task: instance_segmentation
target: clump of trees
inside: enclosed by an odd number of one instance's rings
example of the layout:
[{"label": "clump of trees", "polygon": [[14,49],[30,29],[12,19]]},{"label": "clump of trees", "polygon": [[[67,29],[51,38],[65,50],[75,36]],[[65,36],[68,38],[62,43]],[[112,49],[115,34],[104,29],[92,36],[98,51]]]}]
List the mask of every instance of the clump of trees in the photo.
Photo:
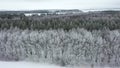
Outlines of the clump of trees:
[{"label": "clump of trees", "polygon": [[45,61],[51,63],[58,64],[63,66],[70,65],[88,64],[103,65],[101,66],[107,65],[116,66],[120,66],[120,30],[113,30],[111,31],[107,29],[103,30],[98,30],[89,31],[85,29],[78,29],[80,28],[69,30],[71,31],[64,31],[63,29],[55,30],[39,30],[41,31],[35,30],[27,30],[29,29],[23,30],[16,28],[17,29],[13,29],[5,30],[5,29],[0,31],[0,60],[6,60],[19,61],[23,60],[36,61]]}]

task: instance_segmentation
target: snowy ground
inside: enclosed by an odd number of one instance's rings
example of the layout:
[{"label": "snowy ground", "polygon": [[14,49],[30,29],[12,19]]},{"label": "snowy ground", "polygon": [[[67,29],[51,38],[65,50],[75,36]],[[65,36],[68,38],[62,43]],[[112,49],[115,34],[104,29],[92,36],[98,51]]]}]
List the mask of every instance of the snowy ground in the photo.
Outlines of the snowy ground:
[{"label": "snowy ground", "polygon": [[45,64],[35,63],[21,62],[0,62],[0,68],[64,68],[66,67],[62,67],[53,65]]},{"label": "snowy ground", "polygon": [[[116,68],[116,67],[92,67],[88,66],[74,67],[62,67],[54,65],[46,64],[35,63],[25,62],[0,62],[0,68]],[[118,66],[117,68],[120,68]]]}]

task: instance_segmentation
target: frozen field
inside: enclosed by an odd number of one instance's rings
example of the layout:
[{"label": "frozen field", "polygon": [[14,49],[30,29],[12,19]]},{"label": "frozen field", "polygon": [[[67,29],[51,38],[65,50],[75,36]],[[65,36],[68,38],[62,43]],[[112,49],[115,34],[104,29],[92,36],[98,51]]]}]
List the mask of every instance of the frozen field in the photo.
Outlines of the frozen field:
[{"label": "frozen field", "polygon": [[23,62],[0,62],[0,68],[120,68],[118,67],[92,67],[88,66],[74,67],[62,67],[54,65],[50,64],[52,65],[48,64],[45,64],[37,63]]},{"label": "frozen field", "polygon": [[36,63],[22,62],[0,62],[0,68],[63,68],[65,67],[61,67],[53,65],[43,64]]}]

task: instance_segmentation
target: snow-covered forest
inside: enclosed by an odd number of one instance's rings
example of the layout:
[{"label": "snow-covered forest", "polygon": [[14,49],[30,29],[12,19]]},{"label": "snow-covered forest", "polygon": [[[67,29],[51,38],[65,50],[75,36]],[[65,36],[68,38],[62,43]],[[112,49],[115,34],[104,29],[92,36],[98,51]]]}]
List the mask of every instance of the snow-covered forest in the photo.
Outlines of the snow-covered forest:
[{"label": "snow-covered forest", "polygon": [[0,31],[0,60],[13,61],[29,61],[42,62],[46,62],[64,66],[70,65],[89,64],[100,65],[104,66],[105,65],[116,66],[120,66],[120,30],[110,30],[112,31],[108,30],[110,29],[98,30],[89,31],[85,29],[76,28],[78,29],[73,29],[69,31],[64,31],[63,29],[55,30],[34,30],[23,30],[16,28],[12,29],[12,28],[8,30],[5,29]]},{"label": "snow-covered forest", "polygon": [[0,14],[0,61],[25,61],[41,63],[48,63],[56,65],[65,66],[71,66],[90,65],[91,67],[98,66],[109,66],[120,67],[120,11],[101,11],[96,12],[93,12],[83,13],[76,15],[70,14],[72,15],[58,15],[38,16],[24,16],[24,14],[5,14],[4,12]]}]

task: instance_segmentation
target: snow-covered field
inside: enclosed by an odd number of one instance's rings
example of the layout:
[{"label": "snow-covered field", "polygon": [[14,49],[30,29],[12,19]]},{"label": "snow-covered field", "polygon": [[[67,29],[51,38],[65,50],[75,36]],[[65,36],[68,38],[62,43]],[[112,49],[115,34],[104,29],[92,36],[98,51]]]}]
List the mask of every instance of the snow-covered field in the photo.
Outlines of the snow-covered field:
[{"label": "snow-covered field", "polygon": [[37,63],[23,62],[0,62],[0,68],[64,68],[66,67],[62,67],[54,65],[44,64]]},{"label": "snow-covered field", "polygon": [[30,62],[32,63],[28,62],[0,62],[0,68],[120,68],[118,67],[93,67],[87,66],[73,67],[62,67],[50,64],[44,64],[38,63],[34,63]]}]

